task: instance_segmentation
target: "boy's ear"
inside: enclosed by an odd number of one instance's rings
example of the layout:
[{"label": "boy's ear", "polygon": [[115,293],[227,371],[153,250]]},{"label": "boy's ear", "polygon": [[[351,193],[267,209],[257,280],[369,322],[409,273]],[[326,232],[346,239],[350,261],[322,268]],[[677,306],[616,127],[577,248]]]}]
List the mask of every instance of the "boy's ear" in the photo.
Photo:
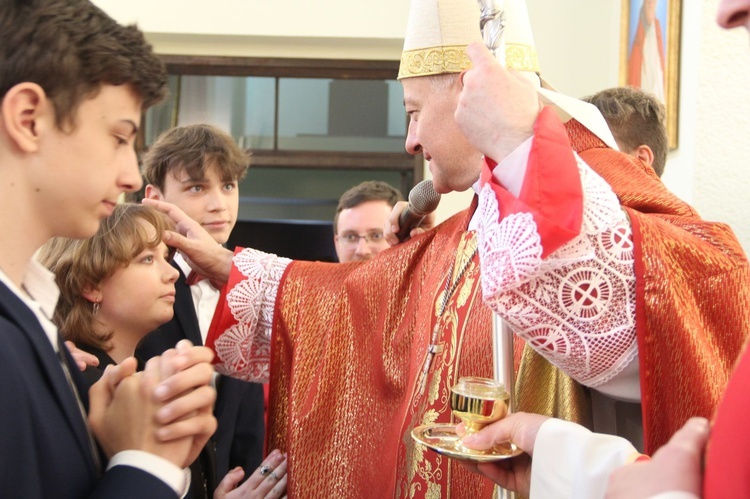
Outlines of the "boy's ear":
[{"label": "boy's ear", "polygon": [[642,144],[636,148],[635,152],[635,156],[643,162],[649,166],[653,166],[654,155],[653,151],[648,145]]},{"label": "boy's ear", "polygon": [[145,198],[150,199],[159,200],[163,200],[163,195],[160,189],[151,184],[146,185],[144,194]]},{"label": "boy's ear", "polygon": [[20,150],[24,152],[36,152],[39,148],[41,134],[48,126],[56,126],[55,119],[54,107],[41,86],[31,82],[24,82],[14,86],[7,92],[2,101],[2,124],[11,141]]}]

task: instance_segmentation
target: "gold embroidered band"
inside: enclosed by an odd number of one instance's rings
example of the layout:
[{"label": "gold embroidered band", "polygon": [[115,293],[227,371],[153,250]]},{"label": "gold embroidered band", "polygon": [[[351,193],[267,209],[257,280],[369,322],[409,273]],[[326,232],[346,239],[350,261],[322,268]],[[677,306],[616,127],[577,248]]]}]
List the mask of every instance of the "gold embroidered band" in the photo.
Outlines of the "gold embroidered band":
[{"label": "gold embroidered band", "polygon": [[[459,73],[472,67],[466,51],[467,45],[455,45],[453,46],[442,46],[411,50],[403,52],[400,64],[398,79],[453,73]],[[539,65],[536,50],[530,45],[506,44],[506,57],[507,67],[519,71],[530,71],[539,74]]]},{"label": "gold embroidered band", "polygon": [[466,52],[467,45],[457,45],[453,46],[441,46],[412,50],[403,52],[400,65],[398,79],[421,76],[436,75],[450,73],[458,73],[471,67],[471,63]]}]

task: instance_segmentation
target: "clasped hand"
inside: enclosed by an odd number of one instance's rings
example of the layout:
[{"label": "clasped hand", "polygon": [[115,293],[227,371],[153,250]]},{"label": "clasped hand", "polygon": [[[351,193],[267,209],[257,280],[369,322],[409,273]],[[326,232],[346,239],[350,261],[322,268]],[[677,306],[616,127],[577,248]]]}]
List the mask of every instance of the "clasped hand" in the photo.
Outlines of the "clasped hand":
[{"label": "clasped hand", "polygon": [[196,347],[184,339],[173,349],[168,350],[161,356],[149,360],[143,372],[136,373],[136,360],[130,357],[117,366],[109,366],[100,380],[91,387],[89,394],[90,400],[89,423],[96,438],[108,458],[123,450],[139,450],[151,453],[168,460],[181,468],[185,468],[196,459],[200,451],[216,429],[217,422],[213,414],[213,407],[216,397],[215,389],[210,384],[214,371],[210,363],[213,357],[212,351],[204,347]]}]

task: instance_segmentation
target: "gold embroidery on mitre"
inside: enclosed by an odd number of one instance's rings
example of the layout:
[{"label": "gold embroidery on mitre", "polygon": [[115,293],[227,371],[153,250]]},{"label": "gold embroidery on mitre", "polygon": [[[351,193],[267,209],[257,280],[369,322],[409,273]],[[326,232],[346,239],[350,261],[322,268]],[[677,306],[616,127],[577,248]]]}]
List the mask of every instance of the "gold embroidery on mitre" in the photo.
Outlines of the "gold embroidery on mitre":
[{"label": "gold embroidery on mitre", "polygon": [[454,46],[440,46],[414,50],[404,51],[401,58],[398,79],[413,77],[435,75],[450,73],[459,73],[471,67],[471,62],[466,52],[467,45],[456,45]]},{"label": "gold embroidery on mitre", "polygon": [[[402,55],[399,70],[398,79],[413,77],[436,75],[450,73],[459,73],[473,66],[466,52],[467,45],[457,45],[455,46],[442,46],[404,51]],[[520,44],[506,44],[505,48],[506,56],[506,66],[510,69],[540,73],[537,51],[533,46]]]},{"label": "gold embroidery on mitre", "polygon": [[528,71],[538,73],[540,72],[537,53],[534,47],[529,45],[513,44],[506,44],[505,53],[506,51],[506,67],[518,71]]}]

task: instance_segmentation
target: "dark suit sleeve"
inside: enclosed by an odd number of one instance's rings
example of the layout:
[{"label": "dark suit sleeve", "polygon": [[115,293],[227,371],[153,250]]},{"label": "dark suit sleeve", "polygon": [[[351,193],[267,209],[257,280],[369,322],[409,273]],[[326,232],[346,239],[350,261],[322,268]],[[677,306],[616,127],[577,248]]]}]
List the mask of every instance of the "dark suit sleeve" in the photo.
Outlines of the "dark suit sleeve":
[{"label": "dark suit sleeve", "polygon": [[167,498],[174,499],[178,496],[167,484],[151,474],[130,466],[118,465],[110,469],[97,481],[95,491],[90,495],[90,499],[122,499],[145,498]]},{"label": "dark suit sleeve", "polygon": [[247,477],[259,466],[263,458],[265,431],[264,400],[262,384],[250,383],[233,379],[232,382],[239,383],[244,386],[236,419],[238,422],[230,456],[230,470],[235,466],[241,466],[245,469]]},{"label": "dark suit sleeve", "polygon": [[263,457],[265,431],[264,402],[262,385],[221,376],[219,380],[217,402],[215,410],[215,414],[219,422],[219,429],[215,435],[217,447],[217,465],[219,477],[223,477],[227,471],[241,465],[248,477],[260,464]]},{"label": "dark suit sleeve", "polygon": [[147,472],[126,466],[117,466],[100,476],[96,472],[85,432],[79,432],[76,427],[84,428],[81,414],[77,408],[72,412],[66,408],[77,404],[64,376],[60,361],[35,317],[20,303],[10,302],[11,307],[4,307],[11,298],[0,288],[0,401],[0,497],[35,499],[134,498],[174,499],[178,496],[164,482]]}]

